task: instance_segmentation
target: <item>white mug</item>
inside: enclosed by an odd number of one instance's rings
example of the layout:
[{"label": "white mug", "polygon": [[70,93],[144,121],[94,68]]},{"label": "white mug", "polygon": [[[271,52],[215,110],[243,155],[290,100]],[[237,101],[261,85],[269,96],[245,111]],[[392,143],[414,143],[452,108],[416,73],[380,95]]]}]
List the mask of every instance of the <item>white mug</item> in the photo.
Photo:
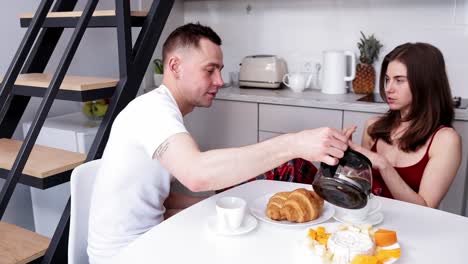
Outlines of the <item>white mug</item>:
[{"label": "white mug", "polygon": [[282,80],[284,84],[290,88],[295,92],[302,92],[305,88],[309,86],[313,75],[309,75],[307,78],[304,73],[299,72],[295,72],[293,73],[289,73],[284,75]]},{"label": "white mug", "polygon": [[[328,94],[342,94],[346,93],[346,82],[351,81],[355,78],[356,66],[356,61],[355,54],[351,51],[329,50],[323,52],[323,59],[322,82],[322,92]],[[347,57],[349,57],[351,64],[347,66]],[[349,66],[350,75],[346,75],[347,70]]]},{"label": "white mug", "polygon": [[365,207],[364,207],[360,209],[348,209],[340,207],[336,207],[336,212],[338,216],[342,219],[346,221],[354,222],[355,221],[362,221],[366,219],[368,217],[378,212],[381,208],[381,204],[380,200],[376,199],[374,195],[371,194]]},{"label": "white mug", "polygon": [[219,230],[228,231],[232,231],[240,227],[243,221],[245,214],[246,204],[247,204],[245,200],[241,198],[237,197],[222,197],[216,201],[217,221],[217,226]]}]

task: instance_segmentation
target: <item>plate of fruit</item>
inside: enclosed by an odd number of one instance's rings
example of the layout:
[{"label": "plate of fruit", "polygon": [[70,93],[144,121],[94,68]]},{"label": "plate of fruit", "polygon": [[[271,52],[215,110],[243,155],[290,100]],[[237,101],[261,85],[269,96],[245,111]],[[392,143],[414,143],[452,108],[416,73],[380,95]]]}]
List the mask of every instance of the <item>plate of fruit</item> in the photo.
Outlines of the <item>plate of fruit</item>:
[{"label": "plate of fruit", "polygon": [[302,240],[305,245],[307,254],[305,254],[316,262],[326,264],[332,264],[336,263],[345,264],[362,264],[366,263],[385,264],[390,264],[395,262],[400,258],[401,252],[400,244],[398,242],[396,231],[385,229],[375,229],[369,225],[363,225],[359,226],[336,223],[325,223],[305,229],[306,237]]}]

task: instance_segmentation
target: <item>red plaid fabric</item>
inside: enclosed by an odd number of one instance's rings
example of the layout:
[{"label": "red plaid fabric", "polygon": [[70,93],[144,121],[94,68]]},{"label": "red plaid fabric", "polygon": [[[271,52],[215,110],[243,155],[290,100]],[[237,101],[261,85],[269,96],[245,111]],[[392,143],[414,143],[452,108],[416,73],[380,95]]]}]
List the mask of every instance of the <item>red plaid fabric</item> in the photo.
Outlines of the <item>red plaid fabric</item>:
[{"label": "red plaid fabric", "polygon": [[287,162],[272,170],[267,172],[259,176],[255,179],[263,179],[283,181],[311,184],[313,182],[317,169],[312,163],[306,160],[298,158],[299,159],[294,159]]},{"label": "red plaid fabric", "polygon": [[[272,170],[268,171],[263,174],[249,180],[248,182],[259,179],[275,180],[292,182],[308,184],[312,183],[317,172],[317,168],[310,162],[306,160],[298,158],[289,161],[283,164]],[[233,186],[218,191],[216,192],[220,192],[229,189],[235,186]]]}]

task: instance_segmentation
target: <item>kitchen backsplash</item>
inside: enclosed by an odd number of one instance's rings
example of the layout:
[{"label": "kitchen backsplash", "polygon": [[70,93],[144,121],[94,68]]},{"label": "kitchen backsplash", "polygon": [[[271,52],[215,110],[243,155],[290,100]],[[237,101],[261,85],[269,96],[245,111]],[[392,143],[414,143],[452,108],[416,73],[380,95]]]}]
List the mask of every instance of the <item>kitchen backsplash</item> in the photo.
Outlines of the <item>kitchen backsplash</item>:
[{"label": "kitchen backsplash", "polygon": [[[464,97],[468,97],[468,34],[468,0],[301,0],[274,0],[234,1],[220,0],[212,1],[206,0],[194,1],[184,1],[184,22],[199,22],[212,26],[223,38],[225,70],[230,71],[238,69],[238,64],[244,56],[252,54],[275,54],[283,57],[287,60],[290,70],[305,70],[307,62],[321,62],[322,50],[335,49],[349,49],[358,54],[356,44],[359,39],[361,30],[367,34],[373,33],[384,44],[381,57],[398,45],[407,42],[428,42],[440,48],[445,57],[453,94]],[[376,71],[380,71],[381,58],[376,64]]]}]

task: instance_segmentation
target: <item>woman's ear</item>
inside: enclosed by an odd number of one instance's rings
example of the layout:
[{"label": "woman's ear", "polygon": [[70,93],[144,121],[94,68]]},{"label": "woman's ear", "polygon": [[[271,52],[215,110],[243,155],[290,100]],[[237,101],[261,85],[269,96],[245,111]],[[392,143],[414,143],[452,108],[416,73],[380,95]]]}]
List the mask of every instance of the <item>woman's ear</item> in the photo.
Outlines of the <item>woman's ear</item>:
[{"label": "woman's ear", "polygon": [[168,67],[171,74],[177,79],[179,78],[180,73],[181,61],[179,57],[177,56],[171,56],[168,61]]}]

